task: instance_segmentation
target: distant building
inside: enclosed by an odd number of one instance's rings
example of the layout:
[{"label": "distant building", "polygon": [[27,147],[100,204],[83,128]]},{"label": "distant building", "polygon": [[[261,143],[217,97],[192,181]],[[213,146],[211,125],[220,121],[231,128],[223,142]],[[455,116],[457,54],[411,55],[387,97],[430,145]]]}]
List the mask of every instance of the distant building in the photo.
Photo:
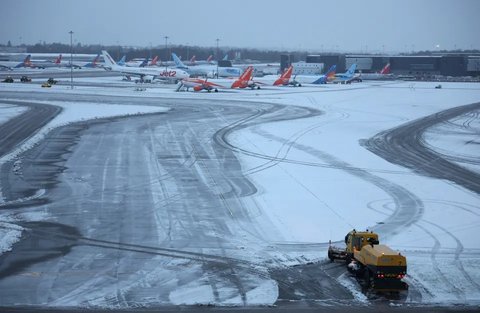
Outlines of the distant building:
[{"label": "distant building", "polygon": [[324,55],[309,55],[306,59],[307,63],[323,63],[325,69],[329,69],[331,66],[336,65],[336,71],[339,72],[344,72],[345,70],[345,55],[339,54],[326,54]]},{"label": "distant building", "polygon": [[480,56],[470,56],[468,57],[467,58],[467,71],[468,75],[473,76],[480,76]]},{"label": "distant building", "polygon": [[426,76],[442,75],[443,76],[475,76],[480,74],[480,56],[471,56],[459,54],[439,54],[437,55],[420,56],[406,55],[395,56],[379,55],[345,55],[347,68],[353,63],[357,63],[357,70],[365,73],[376,72],[380,70],[388,63],[390,63],[392,73],[399,75]]},{"label": "distant building", "polygon": [[[369,73],[379,72],[386,64],[390,63],[390,69],[393,74],[421,77],[428,77],[440,75],[457,77],[462,76],[480,76],[480,54],[468,55],[470,54],[455,53],[457,54],[440,54],[419,56],[415,55],[364,55],[360,54],[356,55],[329,54],[321,55],[308,55],[305,62],[294,63],[294,74],[316,74],[335,65],[337,73],[343,72],[353,64],[357,64],[356,72]],[[293,55],[281,55],[281,68],[282,70],[293,62]]]},{"label": "distant building", "polygon": [[280,56],[280,72],[283,72],[287,68],[293,63],[294,63],[294,58],[293,54],[283,54],[281,55]]},{"label": "distant building", "polygon": [[323,63],[311,63],[303,62],[304,61],[300,62],[292,63],[293,67],[293,75],[319,75],[323,73],[324,65]]}]

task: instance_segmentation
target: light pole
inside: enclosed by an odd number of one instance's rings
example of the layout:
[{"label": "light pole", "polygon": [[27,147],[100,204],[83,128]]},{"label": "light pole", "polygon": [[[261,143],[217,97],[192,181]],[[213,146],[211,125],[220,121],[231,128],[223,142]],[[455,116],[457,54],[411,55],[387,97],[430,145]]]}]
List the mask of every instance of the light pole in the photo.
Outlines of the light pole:
[{"label": "light pole", "polygon": [[186,60],[189,60],[189,44],[187,41],[187,48],[186,46],[187,50],[187,56]]},{"label": "light pole", "polygon": [[165,39],[165,52],[166,54],[165,63],[166,61],[165,65],[167,71],[168,58],[169,60],[168,51],[168,38],[170,37],[166,36],[164,37]]},{"label": "light pole", "polygon": [[71,52],[70,60],[71,74],[71,89],[73,89],[73,31],[71,31],[69,32],[70,36]]},{"label": "light pole", "polygon": [[217,62],[216,75],[218,79],[219,74],[218,71],[220,57],[219,59],[219,43],[220,39],[218,37],[216,40],[216,46]]}]

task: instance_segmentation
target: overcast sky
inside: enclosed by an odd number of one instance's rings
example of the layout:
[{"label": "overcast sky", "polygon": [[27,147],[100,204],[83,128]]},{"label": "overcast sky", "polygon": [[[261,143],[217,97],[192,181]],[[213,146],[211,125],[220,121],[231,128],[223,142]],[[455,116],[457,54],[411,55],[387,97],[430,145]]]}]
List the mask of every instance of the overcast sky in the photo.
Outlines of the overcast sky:
[{"label": "overcast sky", "polygon": [[40,41],[70,43],[68,31],[73,30],[75,43],[92,44],[142,46],[165,45],[164,36],[170,36],[169,43],[205,46],[215,46],[218,37],[220,46],[255,48],[296,49],[314,51],[338,50],[352,52],[378,51],[397,52],[416,50],[455,49],[480,48],[480,0],[328,0],[211,0],[207,1],[173,0],[162,1],[146,0],[128,1],[111,0],[0,0],[0,42],[6,44],[9,39],[15,45],[19,43],[33,44]]}]

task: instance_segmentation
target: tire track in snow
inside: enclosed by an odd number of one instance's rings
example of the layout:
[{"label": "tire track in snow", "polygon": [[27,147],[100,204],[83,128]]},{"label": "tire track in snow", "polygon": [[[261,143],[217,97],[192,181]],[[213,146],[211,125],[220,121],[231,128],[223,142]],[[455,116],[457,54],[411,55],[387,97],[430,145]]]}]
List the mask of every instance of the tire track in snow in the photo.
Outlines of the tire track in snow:
[{"label": "tire track in snow", "polygon": [[[435,223],[423,219],[419,221],[430,225],[441,230],[455,241],[456,245],[454,256],[455,265],[465,278],[475,289],[480,290],[480,286],[468,273],[464,268],[463,264],[459,256],[464,252],[464,247],[460,240],[451,232],[445,228]],[[443,274],[435,257],[440,253],[441,244],[436,235],[417,223],[415,226],[419,228],[432,238],[435,242],[430,254],[435,271],[443,281],[453,289],[458,299],[465,300],[465,292],[457,287]],[[377,200],[372,202],[367,206],[372,210],[381,214],[388,215],[384,212],[394,210],[388,206],[392,203],[390,203],[383,200]],[[432,203],[447,204],[477,216],[479,216],[479,214],[469,209],[463,207],[456,202],[432,200],[432,201],[424,200]],[[384,201],[382,207],[385,211],[384,211],[374,208],[373,203]],[[428,290],[424,286],[422,290]]]},{"label": "tire track in snow", "polygon": [[[337,168],[341,169],[349,174],[376,186],[380,189],[384,190],[393,200],[395,204],[395,211],[380,225],[376,225],[368,228],[381,234],[383,238],[394,235],[404,228],[409,226],[420,220],[423,214],[424,208],[423,202],[416,195],[399,185],[371,173],[363,169],[356,168],[346,162],[339,160],[335,156],[306,145],[295,143],[293,147],[322,160],[327,163],[333,165]],[[274,135],[262,134],[266,138],[282,142],[283,139]]]},{"label": "tire track in snow", "polygon": [[432,248],[430,257],[432,262],[433,268],[438,277],[443,281],[445,285],[449,287],[450,290],[454,293],[457,298],[461,300],[465,300],[465,296],[464,292],[456,287],[445,275],[441,270],[437,260],[436,256],[439,252],[441,247],[441,243],[436,236],[418,223],[415,225],[430,236],[434,241],[434,245]]},{"label": "tire track in snow", "polygon": [[480,103],[471,104],[453,108],[446,110],[412,121],[389,130],[383,131],[369,139],[360,141],[362,145],[372,152],[392,163],[408,168],[421,175],[443,179],[453,182],[480,195],[480,173],[476,173],[443,158],[437,153],[428,148],[423,138],[426,130],[435,125],[449,120],[463,114],[480,109]]}]

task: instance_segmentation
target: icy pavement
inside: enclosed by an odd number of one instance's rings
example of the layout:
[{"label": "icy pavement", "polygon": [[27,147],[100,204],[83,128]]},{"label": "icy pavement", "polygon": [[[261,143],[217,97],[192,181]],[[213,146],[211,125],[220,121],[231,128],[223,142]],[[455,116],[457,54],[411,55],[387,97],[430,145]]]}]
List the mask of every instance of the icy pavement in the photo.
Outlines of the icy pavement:
[{"label": "icy pavement", "polygon": [[[65,254],[21,269],[19,273],[0,280],[0,288],[28,285],[30,289],[20,301],[12,292],[3,303],[14,303],[123,308],[140,305],[193,304],[242,305],[272,304],[284,295],[294,298],[315,294],[339,301],[319,287],[326,289],[342,288],[343,302],[349,293],[352,301],[369,302],[341,273],[341,269],[302,266],[309,263],[322,265],[327,240],[340,241],[349,230],[376,227],[387,244],[407,255],[410,290],[406,304],[478,305],[480,301],[480,247],[476,238],[480,217],[480,195],[446,180],[435,179],[386,161],[365,148],[362,143],[378,133],[447,109],[480,101],[480,87],[475,84],[443,84],[443,89],[435,89],[433,83],[390,82],[334,86],[248,90],[214,94],[200,93],[176,93],[165,87],[151,88],[139,93],[129,88],[78,87],[74,91],[58,88],[29,95],[33,99],[55,104],[63,103],[73,92],[79,100],[62,104],[67,114],[57,120],[57,126],[96,117],[95,112],[113,115],[133,114],[140,104],[143,113],[154,112],[156,105],[172,108],[167,114],[95,123],[85,128],[80,123],[74,131],[82,134],[74,146],[66,152],[60,140],[50,150],[65,156],[65,169],[56,174],[60,183],[47,190],[48,204],[37,203],[26,208],[16,208],[15,225],[20,220],[36,234],[43,234],[47,228],[70,233],[68,241],[55,243]],[[471,113],[453,120],[454,125],[438,125],[426,131],[426,142],[443,156],[471,164],[478,156],[474,138],[478,133],[478,114]],[[47,212],[42,221],[60,224],[34,224],[25,213]],[[42,284],[49,284],[50,292],[45,298],[35,294]],[[68,139],[71,133],[66,129],[54,137]],[[42,186],[33,174],[26,180],[38,187]],[[12,86],[2,87],[0,91],[10,98]],[[309,275],[314,278],[303,286],[298,281]],[[467,150],[458,148],[461,142],[470,142]],[[271,269],[283,270],[272,279]],[[61,227],[74,224],[76,230]],[[443,137],[450,132],[455,137]]]}]

